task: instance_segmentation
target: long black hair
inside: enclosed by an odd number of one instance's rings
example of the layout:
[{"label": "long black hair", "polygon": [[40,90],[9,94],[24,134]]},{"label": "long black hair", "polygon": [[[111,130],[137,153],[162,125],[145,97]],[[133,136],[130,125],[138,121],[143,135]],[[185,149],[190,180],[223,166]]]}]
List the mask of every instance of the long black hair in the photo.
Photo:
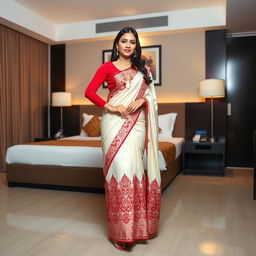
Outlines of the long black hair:
[{"label": "long black hair", "polygon": [[120,39],[123,35],[127,33],[131,33],[135,36],[136,42],[136,46],[134,54],[131,57],[131,67],[134,68],[135,68],[141,72],[142,72],[146,84],[150,84],[152,81],[150,77],[148,76],[148,72],[146,68],[145,67],[145,60],[141,58],[141,48],[138,35],[136,30],[132,27],[128,26],[120,30],[115,39],[113,43],[112,53],[111,57],[111,61],[115,61],[118,60],[119,56],[118,55],[117,45]]}]

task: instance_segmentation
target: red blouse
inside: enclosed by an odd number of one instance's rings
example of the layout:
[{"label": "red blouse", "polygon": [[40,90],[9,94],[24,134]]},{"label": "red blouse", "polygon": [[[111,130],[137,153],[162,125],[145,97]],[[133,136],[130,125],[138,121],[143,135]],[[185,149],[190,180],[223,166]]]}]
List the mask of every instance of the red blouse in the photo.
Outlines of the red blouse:
[{"label": "red blouse", "polygon": [[111,90],[116,87],[116,81],[114,77],[114,76],[122,71],[117,68],[112,62],[105,62],[105,63],[101,65],[99,69],[96,72],[93,78],[87,87],[85,91],[85,97],[86,97],[96,105],[100,107],[102,109],[107,102],[103,99],[96,93],[98,89],[102,84],[105,80],[108,85],[108,89]]}]

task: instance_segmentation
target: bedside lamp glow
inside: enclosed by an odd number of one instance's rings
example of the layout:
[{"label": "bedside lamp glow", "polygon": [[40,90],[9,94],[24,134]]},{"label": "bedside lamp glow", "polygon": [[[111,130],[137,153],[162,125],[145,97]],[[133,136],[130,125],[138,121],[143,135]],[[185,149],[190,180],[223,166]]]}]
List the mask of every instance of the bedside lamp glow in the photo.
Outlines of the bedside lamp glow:
[{"label": "bedside lamp glow", "polygon": [[220,98],[225,97],[225,89],[224,80],[218,79],[206,79],[201,81],[200,80],[199,91],[199,96],[205,98],[211,98],[211,136],[210,141],[213,142],[214,142],[213,131],[213,98]]},{"label": "bedside lamp glow", "polygon": [[65,92],[53,92],[52,95],[52,106],[56,106],[60,107],[71,106],[71,93]]},{"label": "bedside lamp glow", "polygon": [[53,92],[52,95],[52,106],[56,107],[60,107],[61,109],[61,125],[60,134],[59,132],[58,137],[63,137],[63,107],[71,106],[71,93],[65,92]]}]

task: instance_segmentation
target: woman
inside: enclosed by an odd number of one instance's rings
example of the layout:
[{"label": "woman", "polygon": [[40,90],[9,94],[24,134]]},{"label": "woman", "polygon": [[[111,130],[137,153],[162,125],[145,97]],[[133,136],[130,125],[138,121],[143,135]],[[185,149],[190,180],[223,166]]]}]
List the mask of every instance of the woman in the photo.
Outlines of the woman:
[{"label": "woman", "polygon": [[[109,232],[109,238],[117,249],[124,250],[130,247],[136,240],[143,239],[148,239],[150,235],[156,234],[158,230],[160,210],[160,200],[161,196],[160,185],[160,172],[158,162],[158,139],[157,106],[154,87],[149,70],[145,67],[145,63],[141,56],[141,49],[138,35],[135,29],[131,27],[124,27],[117,35],[114,41],[112,52],[111,61],[103,64],[97,71],[95,75],[85,91],[85,96],[95,104],[103,109],[103,113],[101,121],[102,146],[104,157],[104,168],[107,216]],[[95,93],[104,81],[108,84],[109,93],[107,103]],[[144,172],[143,161],[143,156],[145,147],[147,155],[147,169],[146,173]]]}]

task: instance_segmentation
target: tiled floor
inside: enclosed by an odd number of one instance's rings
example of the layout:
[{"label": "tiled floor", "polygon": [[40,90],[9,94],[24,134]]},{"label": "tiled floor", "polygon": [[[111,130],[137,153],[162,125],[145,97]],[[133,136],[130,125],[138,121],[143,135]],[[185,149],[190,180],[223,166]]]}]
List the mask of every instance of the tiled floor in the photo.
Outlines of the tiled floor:
[{"label": "tiled floor", "polygon": [[162,195],[162,202],[160,232],[157,238],[136,245],[130,252],[119,252],[108,242],[105,220],[105,204],[104,195],[96,194],[25,188],[7,188],[5,174],[0,173],[0,256],[81,256],[118,255],[122,254],[156,256],[189,256],[214,255],[237,256],[256,256],[256,202],[252,198],[252,170],[244,169],[227,169],[225,177],[178,176]]}]

